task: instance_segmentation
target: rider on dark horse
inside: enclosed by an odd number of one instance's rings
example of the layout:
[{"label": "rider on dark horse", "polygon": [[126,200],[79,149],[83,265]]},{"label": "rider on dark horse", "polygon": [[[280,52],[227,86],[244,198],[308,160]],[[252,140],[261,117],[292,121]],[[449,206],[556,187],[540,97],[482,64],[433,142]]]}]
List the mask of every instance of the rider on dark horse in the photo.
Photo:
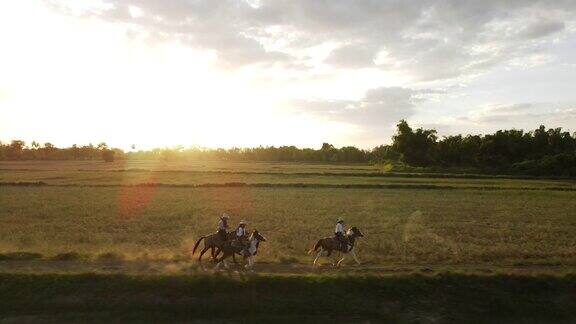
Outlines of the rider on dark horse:
[{"label": "rider on dark horse", "polygon": [[340,217],[337,221],[335,229],[335,240],[340,243],[340,250],[344,252],[346,252],[348,243],[345,235],[344,226],[344,220]]},{"label": "rider on dark horse", "polygon": [[225,242],[227,239],[227,233],[226,231],[229,226],[228,225],[229,215],[225,213],[223,213],[218,223],[217,232],[222,242]]}]

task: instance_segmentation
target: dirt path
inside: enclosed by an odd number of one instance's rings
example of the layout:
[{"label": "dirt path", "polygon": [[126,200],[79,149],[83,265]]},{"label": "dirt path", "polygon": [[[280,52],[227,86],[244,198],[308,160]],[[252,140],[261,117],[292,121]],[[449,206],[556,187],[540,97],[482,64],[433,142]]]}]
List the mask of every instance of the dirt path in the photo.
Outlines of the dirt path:
[{"label": "dirt path", "polygon": [[[554,264],[544,265],[540,264],[520,265],[458,264],[459,265],[443,264],[427,265],[423,264],[363,265],[347,265],[337,268],[329,264],[314,267],[310,264],[301,264],[261,263],[255,265],[254,272],[265,274],[347,274],[351,275],[356,274],[388,275],[393,274],[432,274],[442,272],[457,272],[473,274],[486,275],[501,273],[522,275],[535,274],[547,274],[554,275],[570,273],[576,273],[576,265],[560,265]],[[230,268],[216,271],[213,264],[208,262],[201,264],[195,262],[179,261],[108,261],[104,262],[88,261],[62,261],[40,260],[31,260],[27,261],[0,261],[0,273],[97,273],[120,274],[190,274],[224,272],[246,272],[243,268],[230,262]]]}]

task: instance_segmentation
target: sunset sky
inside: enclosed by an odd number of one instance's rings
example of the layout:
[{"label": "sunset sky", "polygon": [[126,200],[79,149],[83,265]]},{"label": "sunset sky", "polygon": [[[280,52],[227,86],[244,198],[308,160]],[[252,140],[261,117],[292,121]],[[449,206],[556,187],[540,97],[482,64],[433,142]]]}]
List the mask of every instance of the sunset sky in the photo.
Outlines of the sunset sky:
[{"label": "sunset sky", "polygon": [[504,128],[534,129],[541,124],[576,131],[576,0],[535,1],[527,0],[425,0],[421,1],[267,0],[231,0],[51,1],[0,1],[0,141],[18,140],[49,142],[61,146],[103,142],[126,149],[133,143],[139,148],[181,145],[215,147],[274,145],[321,146],[323,142],[367,148],[390,142],[396,122],[403,118],[416,126],[438,129],[440,135],[492,132]]}]

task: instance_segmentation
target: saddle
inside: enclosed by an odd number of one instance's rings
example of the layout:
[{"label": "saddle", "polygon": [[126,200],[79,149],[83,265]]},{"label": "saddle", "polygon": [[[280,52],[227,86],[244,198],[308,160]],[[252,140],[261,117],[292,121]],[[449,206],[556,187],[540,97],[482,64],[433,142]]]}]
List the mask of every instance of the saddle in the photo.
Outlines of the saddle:
[{"label": "saddle", "polygon": [[226,232],[224,240],[222,237],[218,232],[215,233],[219,235],[216,236],[216,242],[214,242],[218,245],[221,245],[232,244],[233,240],[234,242],[235,233],[233,232]]},{"label": "saddle", "polygon": [[350,246],[348,237],[344,236],[342,241],[341,241],[336,237],[333,238],[333,239],[336,244],[338,248],[336,250],[343,252],[348,252],[348,250]]},{"label": "saddle", "polygon": [[234,239],[230,241],[232,247],[239,250],[244,249],[247,247],[248,243],[246,240],[240,239]]}]

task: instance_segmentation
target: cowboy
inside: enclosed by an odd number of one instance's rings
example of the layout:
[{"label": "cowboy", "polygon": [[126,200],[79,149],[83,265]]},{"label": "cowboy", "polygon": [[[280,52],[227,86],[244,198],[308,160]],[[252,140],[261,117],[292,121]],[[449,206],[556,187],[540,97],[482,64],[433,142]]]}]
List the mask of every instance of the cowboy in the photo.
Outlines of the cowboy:
[{"label": "cowboy", "polygon": [[228,225],[229,216],[227,213],[223,213],[219,220],[217,229],[217,233],[222,241],[226,241],[227,238],[226,231],[229,226]]},{"label": "cowboy", "polygon": [[347,240],[345,236],[344,226],[344,221],[342,218],[338,218],[335,228],[335,237],[336,241],[340,243],[340,249],[345,252],[347,249]]},{"label": "cowboy", "polygon": [[247,222],[243,220],[241,220],[235,232],[236,235],[234,244],[235,243],[236,247],[241,247],[246,253],[247,249],[247,239],[246,228]]}]

